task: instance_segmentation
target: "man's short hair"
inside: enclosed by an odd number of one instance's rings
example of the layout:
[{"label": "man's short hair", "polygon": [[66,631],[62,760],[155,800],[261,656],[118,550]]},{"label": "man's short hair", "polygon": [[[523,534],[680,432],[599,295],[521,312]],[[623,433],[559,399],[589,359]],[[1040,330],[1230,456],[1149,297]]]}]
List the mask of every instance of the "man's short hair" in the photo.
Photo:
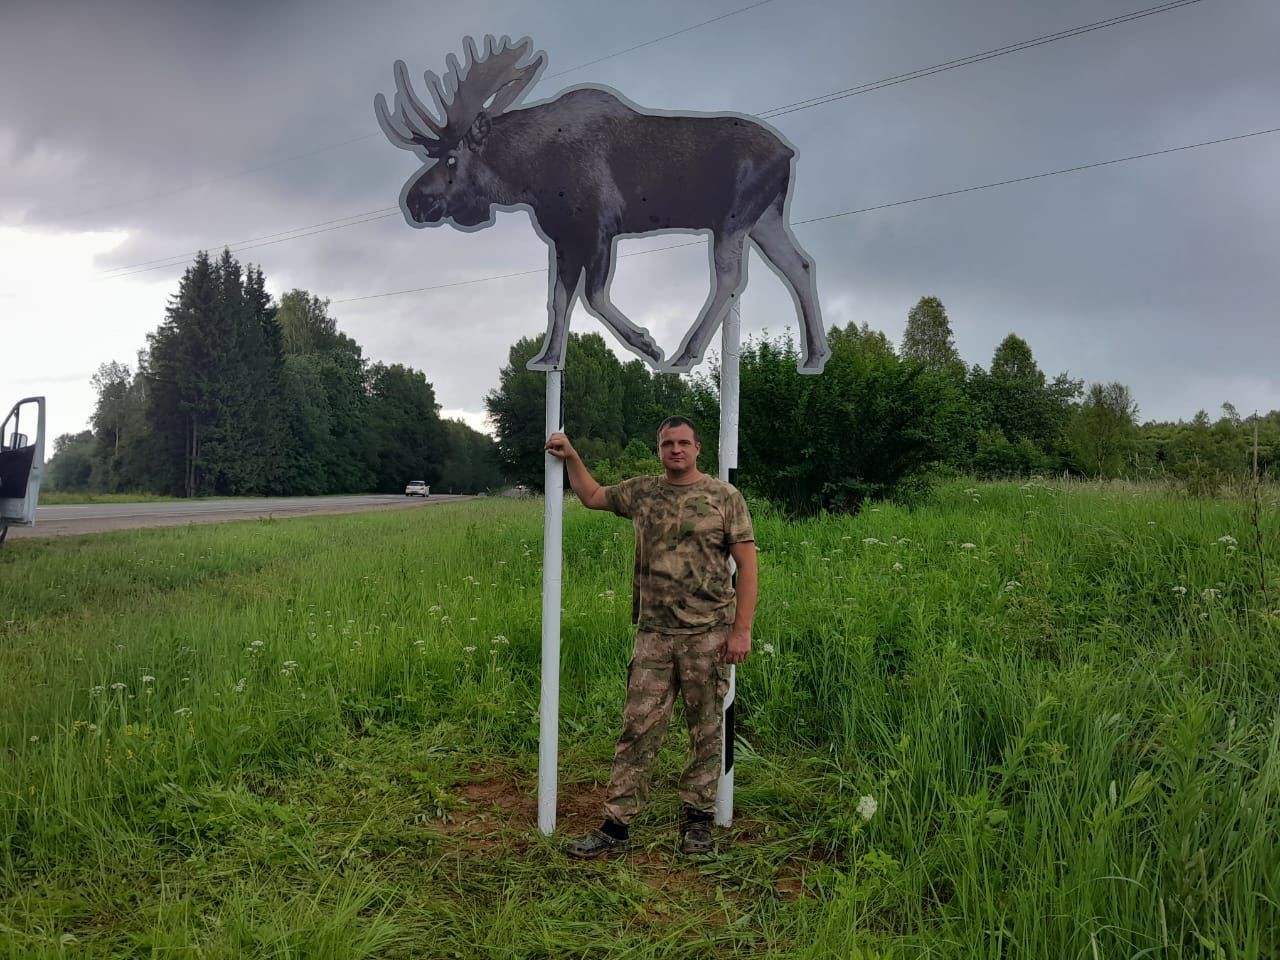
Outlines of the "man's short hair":
[{"label": "man's short hair", "polygon": [[683,416],[675,415],[666,418],[659,426],[657,432],[657,437],[659,441],[663,430],[673,427],[686,426],[692,430],[695,442],[701,445],[701,439],[696,425],[688,418]]}]

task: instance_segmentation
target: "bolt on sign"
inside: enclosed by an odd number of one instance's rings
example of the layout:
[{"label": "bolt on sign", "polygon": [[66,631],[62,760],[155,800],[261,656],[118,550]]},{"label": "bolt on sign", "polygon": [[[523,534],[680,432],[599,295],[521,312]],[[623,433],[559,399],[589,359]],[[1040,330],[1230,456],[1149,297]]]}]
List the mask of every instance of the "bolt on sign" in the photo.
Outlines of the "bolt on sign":
[{"label": "bolt on sign", "polygon": [[[486,37],[482,52],[471,37],[464,38],[464,62],[449,54],[444,79],[429,71],[423,76],[434,110],[415,91],[404,61],[394,63],[394,110],[379,93],[374,106],[381,128],[392,143],[415,153],[425,165],[404,184],[399,204],[409,225],[421,228],[445,223],[469,232],[493,225],[497,211],[526,210],[549,251],[548,329],[540,352],[527,364],[531,370],[563,370],[570,312],[577,298],[631,350],[661,373],[688,372],[701,361],[716,330],[747,284],[746,245],[750,241],[790,291],[800,317],[800,373],[820,374],[830,353],[819,310],[814,265],[795,240],[787,218],[797,150],[769,125],[745,115],[646,111],[607,86],[579,85],[532,105],[518,106],[548,64],[545,52],[533,52],[532,40]],[[669,360],[647,330],[627,318],[611,301],[609,291],[620,239],[656,233],[709,234],[710,293],[692,326]]]}]

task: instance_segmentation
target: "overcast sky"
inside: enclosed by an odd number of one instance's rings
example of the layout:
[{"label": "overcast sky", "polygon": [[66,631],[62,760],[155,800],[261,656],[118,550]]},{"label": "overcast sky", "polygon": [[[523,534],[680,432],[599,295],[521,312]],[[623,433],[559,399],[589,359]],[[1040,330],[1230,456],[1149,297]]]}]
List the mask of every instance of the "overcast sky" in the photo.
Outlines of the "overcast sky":
[{"label": "overcast sky", "polygon": [[[32,393],[49,397],[50,436],[85,428],[95,398],[88,379],[103,361],[135,363],[193,251],[262,237],[274,241],[236,255],[262,266],[274,295],[299,286],[332,301],[331,312],[371,359],[423,369],[445,411],[480,425],[484,399],[516,338],[546,330],[546,251],[523,213],[505,214],[487,231],[413,230],[395,215],[293,239],[281,232],[393,207],[418,161],[380,135],[371,107],[375,92],[393,93],[392,62],[440,72],[465,35],[529,35],[550,60],[526,104],[583,82],[610,85],[646,108],[754,113],[1150,6],[1157,0],[770,0],[470,2],[28,2],[0,3],[0,406]],[[964,360],[985,365],[1009,331],[1025,337],[1045,373],[1129,384],[1146,419],[1180,419],[1230,400],[1242,413],[1280,407],[1280,189],[1280,133],[795,227],[816,264],[825,323],[867,323],[899,342],[908,310],[922,294],[943,299]],[[791,214],[799,220],[1280,126],[1280,5],[1271,0],[1201,0],[1179,9],[779,117],[771,122],[800,150]],[[672,354],[708,292],[706,252],[692,247],[621,260],[613,284],[614,301]],[[756,261],[741,307],[745,334],[796,328],[793,304],[775,276]],[[395,296],[361,297],[524,271],[533,274]],[[609,333],[579,306],[572,329]],[[120,269],[176,256],[184,262],[143,273]],[[623,253],[672,243],[668,237],[623,242]],[[682,30],[678,35],[613,57],[631,46]]]}]

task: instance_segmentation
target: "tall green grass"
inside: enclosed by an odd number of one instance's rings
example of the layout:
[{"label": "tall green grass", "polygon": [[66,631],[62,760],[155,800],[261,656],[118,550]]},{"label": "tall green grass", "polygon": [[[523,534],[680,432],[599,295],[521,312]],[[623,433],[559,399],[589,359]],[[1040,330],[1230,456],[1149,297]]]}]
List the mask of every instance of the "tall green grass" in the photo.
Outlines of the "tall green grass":
[{"label": "tall green grass", "polygon": [[[1189,501],[1125,487],[954,484],[913,510],[886,505],[850,516],[791,522],[753,503],[763,576],[754,654],[739,671],[738,816],[716,859],[692,866],[671,852],[680,739],[663,756],[652,812],[637,825],[638,852],[624,864],[572,864],[534,830],[542,527],[540,504],[493,500],[396,513],[205,526],[8,544],[0,559],[0,862],[0,956],[403,957],[701,956],[894,957],[1272,957],[1280,955],[1280,611],[1263,606],[1248,510],[1236,501]],[[562,679],[562,824],[590,824],[615,737],[629,651],[629,526],[573,505],[566,512]],[[1275,495],[1269,493],[1262,531],[1271,606],[1280,606]],[[868,795],[878,806],[869,820],[857,808]]]}]

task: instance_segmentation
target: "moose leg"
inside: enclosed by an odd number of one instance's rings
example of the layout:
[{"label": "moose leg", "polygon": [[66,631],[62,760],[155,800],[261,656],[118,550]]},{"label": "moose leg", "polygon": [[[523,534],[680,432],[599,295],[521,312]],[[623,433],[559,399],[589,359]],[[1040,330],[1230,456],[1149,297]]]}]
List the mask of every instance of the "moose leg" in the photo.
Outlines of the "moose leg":
[{"label": "moose leg", "polygon": [[585,295],[588,307],[630,349],[655,365],[661,365],[664,354],[647,330],[634,324],[612,304],[608,296],[608,284],[613,264],[613,254],[611,241],[606,239],[601,242],[595,255],[590,259],[586,271]]},{"label": "moose leg", "polygon": [[820,373],[830,355],[830,350],[821,320],[816,289],[816,280],[812,259],[796,243],[787,226],[783,213],[785,194],[779,194],[777,200],[766,209],[749,233],[750,238],[779,275],[791,289],[801,316],[800,332],[803,355],[798,366],[801,372]]},{"label": "moose leg", "polygon": [[697,319],[682,343],[676,355],[665,367],[670,372],[687,372],[701,360],[710,340],[722,320],[731,300],[736,299],[745,285],[744,248],[745,235],[741,232],[715,235],[712,242],[712,258],[714,269],[710,294]]},{"label": "moose leg", "polygon": [[529,370],[551,371],[563,369],[567,339],[569,315],[573,300],[577,293],[583,270],[581,262],[556,246],[551,244],[550,251],[548,308],[549,318],[547,332],[540,352],[525,365]]}]

